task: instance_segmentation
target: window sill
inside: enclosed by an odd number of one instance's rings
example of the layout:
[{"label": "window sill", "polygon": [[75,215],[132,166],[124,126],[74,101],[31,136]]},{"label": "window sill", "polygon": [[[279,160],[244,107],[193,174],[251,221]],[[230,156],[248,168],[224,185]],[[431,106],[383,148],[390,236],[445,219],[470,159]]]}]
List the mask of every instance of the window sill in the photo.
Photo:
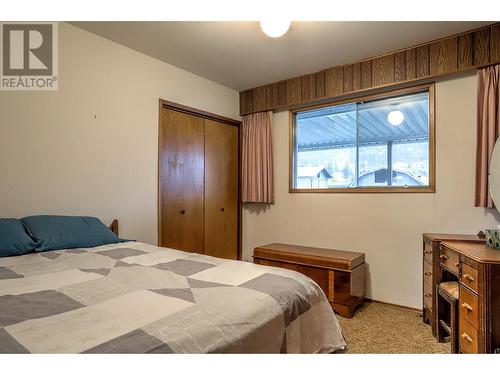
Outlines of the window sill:
[{"label": "window sill", "polygon": [[343,193],[341,194],[350,193],[412,193],[435,193],[435,188],[430,186],[424,187],[410,187],[406,188],[402,187],[384,187],[376,188],[378,187],[354,188],[346,188],[324,189],[300,189],[290,188],[288,193],[334,193]]}]

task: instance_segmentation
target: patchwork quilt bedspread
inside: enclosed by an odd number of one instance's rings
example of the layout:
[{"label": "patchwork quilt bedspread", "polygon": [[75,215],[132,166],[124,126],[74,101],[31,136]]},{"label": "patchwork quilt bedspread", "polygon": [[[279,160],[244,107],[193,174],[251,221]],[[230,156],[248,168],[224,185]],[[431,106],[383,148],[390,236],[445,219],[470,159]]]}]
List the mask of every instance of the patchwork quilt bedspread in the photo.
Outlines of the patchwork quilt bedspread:
[{"label": "patchwork quilt bedspread", "polygon": [[337,320],[322,290],[310,279],[296,272],[239,261],[232,261],[133,242],[129,242],[86,249],[63,250],[0,258],[0,353],[298,353],[331,352],[345,349],[346,345]]}]

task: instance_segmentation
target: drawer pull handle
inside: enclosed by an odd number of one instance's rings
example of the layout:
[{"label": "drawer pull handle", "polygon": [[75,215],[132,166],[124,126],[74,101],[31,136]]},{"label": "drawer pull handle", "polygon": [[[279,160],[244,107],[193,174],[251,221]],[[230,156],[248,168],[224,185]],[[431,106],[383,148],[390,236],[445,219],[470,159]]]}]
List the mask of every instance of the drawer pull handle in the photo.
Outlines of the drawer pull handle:
[{"label": "drawer pull handle", "polygon": [[447,260],[449,257],[446,255],[442,254],[441,256],[440,254],[440,259],[445,260]]},{"label": "drawer pull handle", "polygon": [[462,338],[463,338],[470,342],[471,344],[473,341],[473,339],[466,333],[462,333]]},{"label": "drawer pull handle", "polygon": [[467,274],[463,274],[462,276],[464,280],[465,279],[471,282],[475,281],[474,280],[474,279],[471,275]]},{"label": "drawer pull handle", "polygon": [[455,265],[455,267],[459,267],[459,262],[456,262]]},{"label": "drawer pull handle", "polygon": [[432,254],[432,251],[428,250],[426,250],[425,249],[424,254]]},{"label": "drawer pull handle", "polygon": [[470,312],[474,311],[473,310],[473,309],[469,304],[464,302],[463,304],[462,302],[462,307],[463,307]]},{"label": "drawer pull handle", "polygon": [[431,276],[433,274],[430,272],[425,272],[426,277],[427,276]]},{"label": "drawer pull handle", "polygon": [[432,297],[432,295],[427,293],[427,294],[424,295],[425,297],[430,298]]}]

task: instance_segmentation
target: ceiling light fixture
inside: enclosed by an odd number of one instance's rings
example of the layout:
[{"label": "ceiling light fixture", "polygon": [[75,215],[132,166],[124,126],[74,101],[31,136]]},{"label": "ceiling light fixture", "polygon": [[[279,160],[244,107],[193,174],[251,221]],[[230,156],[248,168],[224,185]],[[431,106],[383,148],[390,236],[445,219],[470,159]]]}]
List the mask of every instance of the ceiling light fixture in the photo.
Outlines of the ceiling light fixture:
[{"label": "ceiling light fixture", "polygon": [[394,126],[397,126],[401,125],[404,120],[404,114],[399,110],[394,110],[390,112],[389,113],[387,117],[387,118],[390,124]]},{"label": "ceiling light fixture", "polygon": [[289,29],[292,21],[280,19],[273,18],[275,19],[261,20],[260,22],[260,26],[263,32],[270,37],[277,38],[283,36]]}]

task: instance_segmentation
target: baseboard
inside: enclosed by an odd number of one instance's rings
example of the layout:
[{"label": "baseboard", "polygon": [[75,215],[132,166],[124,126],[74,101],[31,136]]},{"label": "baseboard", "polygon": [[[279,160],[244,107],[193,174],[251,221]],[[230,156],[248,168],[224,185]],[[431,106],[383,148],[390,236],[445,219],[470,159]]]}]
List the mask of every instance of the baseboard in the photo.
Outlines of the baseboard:
[{"label": "baseboard", "polygon": [[416,312],[420,314],[422,314],[424,310],[415,308],[397,304],[381,301],[368,298],[365,297],[365,301],[374,302],[383,304],[400,308],[402,308]]}]

